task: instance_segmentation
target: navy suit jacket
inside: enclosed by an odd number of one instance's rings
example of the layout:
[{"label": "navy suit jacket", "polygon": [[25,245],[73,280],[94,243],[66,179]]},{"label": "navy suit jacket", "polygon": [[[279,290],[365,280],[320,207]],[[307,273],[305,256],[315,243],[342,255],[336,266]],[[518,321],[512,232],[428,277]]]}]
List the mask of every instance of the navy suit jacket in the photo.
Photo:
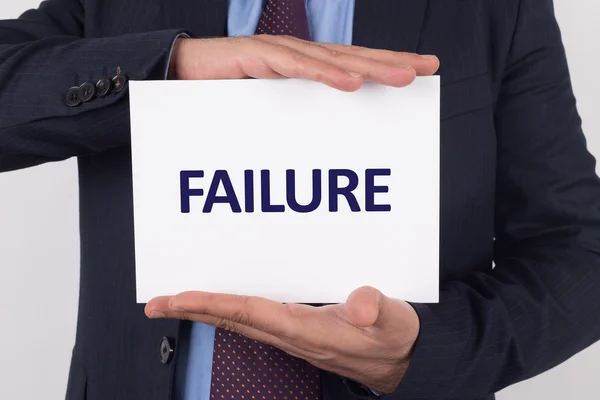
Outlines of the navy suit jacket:
[{"label": "navy suit jacket", "polygon": [[[600,184],[595,172],[595,159],[588,153],[571,85],[566,59],[551,0],[356,0],[353,41],[356,45],[438,55],[441,61],[441,303],[432,305],[414,304],[421,319],[421,330],[408,372],[391,399],[490,399],[498,390],[552,368],[600,339]],[[169,400],[178,344],[187,323],[170,320],[148,320],[135,298],[131,165],[127,83],[113,93],[95,97],[72,108],[65,97],[70,87],[121,74],[136,80],[163,79],[169,50],[176,35],[184,31],[194,37],[225,36],[227,0],[49,0],[15,20],[0,21],[0,171],[9,171],[77,156],[80,182],[81,273],[79,315],[67,394],[67,400]],[[366,395],[356,383],[324,371],[326,400],[355,399]],[[174,347],[174,356],[170,361],[158,353],[163,336]]]}]

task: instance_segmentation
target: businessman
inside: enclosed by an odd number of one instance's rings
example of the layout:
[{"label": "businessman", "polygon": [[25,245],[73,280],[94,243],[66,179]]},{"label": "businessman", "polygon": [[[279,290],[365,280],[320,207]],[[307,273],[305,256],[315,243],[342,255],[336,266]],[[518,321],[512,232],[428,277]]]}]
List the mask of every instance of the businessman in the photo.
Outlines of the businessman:
[{"label": "businessman", "polygon": [[[572,90],[566,59],[551,0],[101,0],[49,0],[17,19],[0,21],[0,171],[10,171],[77,156],[80,182],[81,276],[78,326],[66,396],[68,400],[341,399],[492,399],[497,391],[554,367],[600,339],[600,186],[593,157],[588,152]],[[441,76],[441,210],[440,245],[441,295],[439,304],[410,304],[369,287],[357,288],[344,304],[322,306],[284,305],[260,298],[193,292],[153,299],[146,306],[136,305],[128,96],[129,80],[265,78],[298,78],[316,80],[336,90],[354,91],[366,81],[400,87],[409,85],[417,75],[436,74]],[[227,98],[215,98],[215,106],[227,108]]]}]

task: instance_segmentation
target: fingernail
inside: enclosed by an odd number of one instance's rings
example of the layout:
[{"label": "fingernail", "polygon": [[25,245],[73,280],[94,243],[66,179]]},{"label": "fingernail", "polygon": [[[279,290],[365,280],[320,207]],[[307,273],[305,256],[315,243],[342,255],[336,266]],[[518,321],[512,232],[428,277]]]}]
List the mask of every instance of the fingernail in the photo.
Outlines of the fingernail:
[{"label": "fingernail", "polygon": [[435,56],[433,55],[421,55],[421,57],[428,60],[432,60],[438,57]]},{"label": "fingernail", "polygon": [[152,311],[150,314],[150,318],[166,318],[165,314],[162,313],[157,311]]},{"label": "fingernail", "polygon": [[349,72],[350,75],[355,78],[360,78],[362,75],[358,73],[353,72]]}]

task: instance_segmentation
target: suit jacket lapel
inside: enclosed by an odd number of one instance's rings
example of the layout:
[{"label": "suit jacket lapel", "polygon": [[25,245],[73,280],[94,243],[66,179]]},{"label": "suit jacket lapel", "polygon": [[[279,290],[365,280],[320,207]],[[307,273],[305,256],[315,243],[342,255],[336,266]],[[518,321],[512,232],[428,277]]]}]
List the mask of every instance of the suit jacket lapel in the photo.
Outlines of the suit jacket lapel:
[{"label": "suit jacket lapel", "polygon": [[418,42],[427,6],[427,0],[355,0],[355,6],[353,30],[353,44],[366,47],[409,52],[417,52]]}]

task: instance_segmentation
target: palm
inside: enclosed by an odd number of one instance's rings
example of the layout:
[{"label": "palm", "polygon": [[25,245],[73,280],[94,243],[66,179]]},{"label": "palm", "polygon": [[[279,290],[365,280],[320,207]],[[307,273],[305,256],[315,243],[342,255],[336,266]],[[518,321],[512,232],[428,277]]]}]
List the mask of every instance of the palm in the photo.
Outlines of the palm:
[{"label": "palm", "polygon": [[373,288],[366,287],[353,291],[346,303],[316,307],[298,304],[284,304],[257,297],[253,297],[199,292],[186,292],[173,297],[160,297],[152,300],[146,307],[146,312],[151,318],[162,317],[190,320],[207,324],[233,331],[255,340],[279,348],[293,356],[301,358],[322,369],[353,379],[382,391],[391,391],[399,384],[407,365],[407,359],[418,334],[418,318],[411,306],[404,302],[386,297]]}]

